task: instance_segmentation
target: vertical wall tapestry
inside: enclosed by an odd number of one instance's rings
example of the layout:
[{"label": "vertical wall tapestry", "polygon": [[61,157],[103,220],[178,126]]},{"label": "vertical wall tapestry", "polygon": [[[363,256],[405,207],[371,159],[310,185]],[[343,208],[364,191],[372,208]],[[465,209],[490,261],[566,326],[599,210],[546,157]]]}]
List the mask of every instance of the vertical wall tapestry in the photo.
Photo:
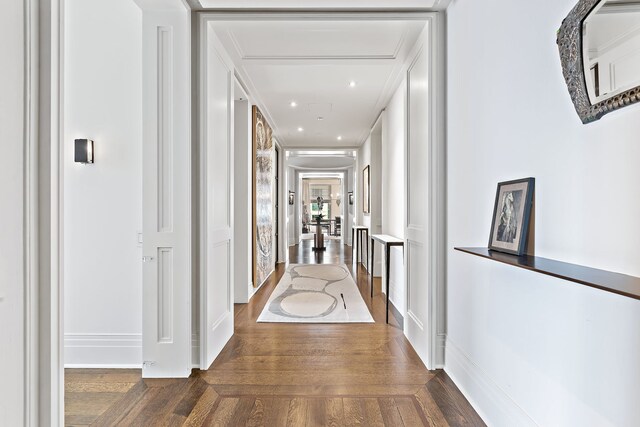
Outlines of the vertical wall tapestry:
[{"label": "vertical wall tapestry", "polygon": [[259,109],[254,105],[253,110],[253,153],[254,157],[253,170],[253,283],[255,288],[264,282],[274,269],[275,265],[274,252],[274,236],[273,215],[274,207],[273,194],[274,178],[273,161],[274,151],[272,139],[272,131]]}]

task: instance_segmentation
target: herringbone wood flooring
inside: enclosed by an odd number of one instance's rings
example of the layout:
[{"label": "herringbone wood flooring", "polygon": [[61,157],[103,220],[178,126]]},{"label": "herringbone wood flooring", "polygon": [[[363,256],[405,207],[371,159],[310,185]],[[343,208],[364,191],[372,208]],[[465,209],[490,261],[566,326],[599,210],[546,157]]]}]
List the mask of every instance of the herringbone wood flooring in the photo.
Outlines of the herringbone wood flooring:
[{"label": "herringbone wood flooring", "polygon": [[[337,324],[321,325],[256,323],[255,321],[284,270],[281,264],[250,303],[235,306],[235,334],[208,371],[194,370],[189,379],[141,380],[140,370],[99,370],[67,369],[65,379],[67,425],[217,426],[483,426],[483,422],[444,371],[427,371],[403,335],[399,315],[390,316],[390,325],[384,323],[384,299],[380,292],[380,280],[374,281],[375,295],[370,299],[368,277],[363,268],[354,266],[356,281],[376,323],[372,324]],[[342,262],[350,264],[350,248],[332,240],[325,255],[314,255],[310,250],[311,242],[304,242],[290,251],[291,263]]]}]

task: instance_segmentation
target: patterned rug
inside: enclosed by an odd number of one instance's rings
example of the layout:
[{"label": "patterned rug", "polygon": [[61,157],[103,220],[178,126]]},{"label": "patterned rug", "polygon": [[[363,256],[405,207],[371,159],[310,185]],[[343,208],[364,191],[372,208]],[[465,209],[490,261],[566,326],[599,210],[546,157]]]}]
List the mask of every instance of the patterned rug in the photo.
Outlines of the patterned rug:
[{"label": "patterned rug", "polygon": [[374,321],[346,265],[293,264],[288,267],[280,281],[274,290],[257,321],[262,322],[291,323],[373,323]]}]

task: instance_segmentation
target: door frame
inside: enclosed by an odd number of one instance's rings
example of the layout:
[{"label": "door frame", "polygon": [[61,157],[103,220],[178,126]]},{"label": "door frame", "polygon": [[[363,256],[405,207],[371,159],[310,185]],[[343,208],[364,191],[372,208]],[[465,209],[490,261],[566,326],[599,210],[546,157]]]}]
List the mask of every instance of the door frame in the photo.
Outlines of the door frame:
[{"label": "door frame", "polygon": [[[340,179],[340,189],[345,187],[347,171],[340,169],[333,170],[327,169],[328,170],[298,169],[294,169],[297,176],[296,183],[300,195],[296,195],[296,201],[301,201],[302,195],[303,179]],[[298,229],[299,236],[302,236],[302,211],[298,211],[297,216],[294,220]],[[339,209],[342,214],[345,211],[342,205]],[[341,241],[343,241],[344,232],[342,232]],[[300,239],[298,239],[297,244],[300,244]]]},{"label": "door frame", "polygon": [[[207,292],[208,270],[208,253],[213,236],[221,240],[227,240],[227,232],[229,244],[227,268],[228,278],[227,295],[228,299],[227,304],[229,314],[220,317],[214,322],[214,327],[224,330],[229,327],[233,336],[234,324],[234,261],[235,253],[234,226],[235,222],[233,214],[235,205],[234,188],[235,183],[234,176],[234,90],[236,82],[243,83],[235,75],[234,65],[216,36],[211,37],[207,21],[195,18],[193,23],[196,27],[194,33],[198,39],[192,42],[194,53],[192,60],[196,61],[192,101],[195,109],[191,123],[197,130],[194,134],[194,145],[197,149],[199,159],[194,158],[199,164],[199,175],[197,179],[198,195],[198,229],[195,233],[199,236],[197,245],[199,252],[194,259],[199,263],[198,276],[191,284],[199,296],[192,301],[192,311],[198,310],[196,322],[200,327],[193,340],[199,342],[199,354],[197,366],[203,371],[209,368],[206,340],[208,327],[212,327],[207,321],[207,301],[201,296]],[[220,61],[228,70],[227,116],[228,182],[227,216],[228,225],[220,228],[209,228],[207,219],[208,191],[207,134],[207,113],[209,109],[209,101],[206,96],[209,79],[208,55],[213,48]],[[227,342],[214,345],[212,352],[219,354]]]},{"label": "door frame", "polygon": [[280,180],[280,157],[281,149],[277,142],[274,146],[275,179],[275,196],[274,198],[275,204],[274,208],[275,212],[274,216],[275,220],[275,257],[274,270],[279,262],[279,252],[281,244],[280,241],[280,229],[281,225],[280,208],[281,201],[280,200],[281,193]]},{"label": "door frame", "polygon": [[445,34],[444,15],[437,13],[430,13],[426,18],[428,39],[426,43],[418,41],[408,58],[409,63],[405,72],[407,94],[405,102],[405,156],[404,163],[405,175],[404,179],[405,199],[405,246],[404,255],[405,277],[405,305],[407,309],[404,325],[411,316],[409,302],[409,254],[407,229],[409,228],[409,188],[410,108],[409,73],[419,55],[426,49],[429,62],[428,73],[429,101],[429,138],[427,150],[429,158],[428,173],[429,177],[427,206],[429,218],[424,232],[428,241],[429,253],[428,259],[427,296],[428,322],[426,326],[429,343],[425,364],[428,369],[442,369],[445,365],[446,321],[446,215],[447,208],[446,159],[446,75]]},{"label": "door frame", "polygon": [[[436,369],[444,367],[444,360],[446,336],[446,138],[446,91],[445,12],[429,11],[361,12],[327,11],[249,11],[206,11],[198,12],[200,25],[206,25],[211,22],[246,21],[289,21],[324,20],[328,21],[345,20],[411,20],[426,21],[429,26],[429,81],[432,95],[429,101],[431,130],[429,140],[429,150],[433,155],[430,166],[431,178],[428,206],[430,215],[429,232],[433,237],[430,248],[428,264],[433,267],[428,278],[429,337],[429,353],[424,361],[428,369]],[[255,94],[251,94],[253,101],[268,119],[270,118],[263,102]],[[402,68],[401,77],[407,77],[407,71],[415,56],[413,51]],[[355,170],[354,193],[357,193],[358,174]],[[405,270],[405,296],[407,295],[407,274]],[[405,196],[405,214],[408,208],[408,200]],[[301,178],[297,177],[297,184],[301,189]],[[408,125],[408,110],[404,121]],[[405,173],[405,193],[407,188],[407,178]],[[408,142],[408,131],[405,140],[405,147]],[[405,172],[408,170],[405,157]],[[405,269],[407,265],[405,250]],[[241,76],[235,76],[242,81]],[[301,232],[301,222],[298,231]]]}]

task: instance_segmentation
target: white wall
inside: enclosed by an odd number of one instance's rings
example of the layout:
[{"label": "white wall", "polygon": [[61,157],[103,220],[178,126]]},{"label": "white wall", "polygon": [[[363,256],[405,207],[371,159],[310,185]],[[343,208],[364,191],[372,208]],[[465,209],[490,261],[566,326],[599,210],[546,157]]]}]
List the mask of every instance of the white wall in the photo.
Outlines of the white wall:
[{"label": "white wall", "polygon": [[[82,365],[139,366],[142,360],[141,351],[142,284],[141,247],[137,240],[137,233],[142,231],[142,13],[132,0],[67,0],[65,4],[64,87],[64,286],[65,365]],[[95,141],[95,165],[84,165],[73,163],[74,138],[89,138]]]},{"label": "white wall", "polygon": [[[381,154],[382,132],[380,119],[374,126],[369,136],[358,150],[356,170],[355,176],[357,189],[354,194],[356,211],[356,225],[366,226],[369,230],[369,236],[372,234],[380,234],[382,229],[381,216],[381,205],[382,201],[381,196]],[[363,213],[363,170],[368,164],[370,167],[370,213]],[[382,253],[379,246],[375,254],[374,271],[374,276],[381,276],[382,265]],[[368,247],[363,238],[362,262],[366,265],[367,249]]]},{"label": "white wall", "polygon": [[[352,245],[351,238],[351,232],[354,218],[355,208],[355,204],[350,206],[348,192],[354,192],[354,181],[353,177],[354,173],[353,167],[349,167],[345,172],[345,180],[344,184],[345,186],[345,190],[344,194],[343,201],[345,208],[346,213],[346,217],[342,226],[343,240],[344,244],[348,245]],[[355,198],[355,192],[354,195]]]},{"label": "white wall", "polygon": [[0,425],[23,426],[24,394],[24,323],[23,316],[25,279],[24,274],[24,245],[23,241],[25,226],[23,219],[24,190],[23,185],[25,136],[24,131],[24,61],[25,55],[23,2],[16,0],[3,2],[3,10],[0,16],[0,56],[3,62],[0,72],[0,142],[0,214],[2,225],[0,232],[0,326],[0,342],[2,346],[2,354],[0,366]]},{"label": "white wall", "polygon": [[[287,185],[286,192],[285,192],[287,199],[287,224],[288,246],[293,246],[298,243],[297,222],[296,216],[297,212],[297,205],[300,205],[301,195],[297,188],[297,177],[296,170],[289,166],[286,167]],[[294,201],[294,205],[288,205],[288,197],[289,191],[295,192]]]},{"label": "white wall", "polygon": [[[382,233],[404,239],[405,231],[404,217],[405,209],[405,189],[404,185],[405,165],[404,161],[405,149],[406,117],[406,80],[403,80],[391,99],[382,117],[382,192]],[[403,249],[398,247],[392,247],[390,261],[391,265],[390,286],[390,300],[403,316],[406,311]],[[386,266],[383,261],[383,269],[382,278],[386,277]],[[380,244],[375,250],[382,250]]]},{"label": "white wall", "polygon": [[545,2],[544,7],[529,7],[523,1],[497,0],[478,2],[457,0],[448,8],[448,332],[446,370],[490,425],[619,426],[636,426],[640,415],[640,364],[640,302],[591,288],[515,268],[454,251],[453,246],[487,246],[496,182],[531,176],[536,177],[536,255],[584,265],[639,276],[640,230],[640,204],[637,187],[640,177],[637,161],[640,157],[640,104],[610,114],[594,124],[582,125],[574,109],[563,78],[555,39],[557,28],[576,2],[572,0]]}]

